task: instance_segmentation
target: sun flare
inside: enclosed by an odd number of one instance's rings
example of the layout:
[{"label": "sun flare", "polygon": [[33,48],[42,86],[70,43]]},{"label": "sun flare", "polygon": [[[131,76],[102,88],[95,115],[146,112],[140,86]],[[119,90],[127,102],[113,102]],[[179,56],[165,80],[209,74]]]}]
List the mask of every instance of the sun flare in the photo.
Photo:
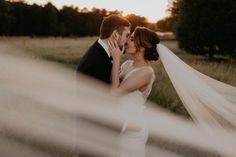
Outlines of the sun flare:
[{"label": "sun flare", "polygon": [[[110,11],[114,10],[118,10],[123,12],[123,15],[132,14],[132,13],[137,15],[146,17],[147,18],[149,22],[156,22],[161,19],[168,15],[166,11],[168,6],[168,1],[171,1],[169,0],[138,0],[140,1],[132,0],[108,0],[110,1],[104,0],[86,0],[88,1],[82,0],[66,0],[68,1],[60,0],[53,0],[49,1],[52,2],[57,8],[61,8],[63,5],[72,6],[70,5],[77,6],[82,9],[83,8],[92,9],[93,7],[100,8],[105,8],[105,9]],[[45,4],[50,0],[25,0],[30,4],[36,3],[39,4]]]}]

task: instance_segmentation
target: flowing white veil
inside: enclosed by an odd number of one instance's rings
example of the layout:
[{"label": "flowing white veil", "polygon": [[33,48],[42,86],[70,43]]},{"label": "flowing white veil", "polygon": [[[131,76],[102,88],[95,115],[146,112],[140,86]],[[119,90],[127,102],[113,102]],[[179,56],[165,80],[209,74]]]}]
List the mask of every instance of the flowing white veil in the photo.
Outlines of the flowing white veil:
[{"label": "flowing white veil", "polygon": [[169,77],[175,89],[183,103],[186,108],[195,122],[203,127],[221,127],[225,128],[231,127],[236,128],[236,88],[213,79],[197,71],[183,62],[182,60],[178,58],[175,54],[162,44],[158,44],[157,48],[160,58]]}]

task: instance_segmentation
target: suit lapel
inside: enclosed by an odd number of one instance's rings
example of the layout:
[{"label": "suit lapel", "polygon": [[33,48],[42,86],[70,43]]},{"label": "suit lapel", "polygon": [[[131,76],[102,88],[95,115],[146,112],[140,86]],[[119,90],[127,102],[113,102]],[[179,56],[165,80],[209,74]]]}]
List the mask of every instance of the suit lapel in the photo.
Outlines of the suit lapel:
[{"label": "suit lapel", "polygon": [[100,51],[98,52],[102,54],[102,55],[106,60],[107,61],[112,63],[112,62],[110,58],[103,47],[98,43],[98,39],[95,43],[98,51]]}]

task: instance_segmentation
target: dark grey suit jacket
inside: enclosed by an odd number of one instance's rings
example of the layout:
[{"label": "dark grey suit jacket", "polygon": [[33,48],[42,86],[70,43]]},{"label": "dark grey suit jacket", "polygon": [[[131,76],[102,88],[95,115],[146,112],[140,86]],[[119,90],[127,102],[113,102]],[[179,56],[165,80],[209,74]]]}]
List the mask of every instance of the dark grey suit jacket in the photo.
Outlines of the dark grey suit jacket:
[{"label": "dark grey suit jacket", "polygon": [[79,72],[97,79],[109,84],[111,83],[111,76],[112,64],[111,60],[107,54],[105,50],[98,42],[98,39],[86,52],[82,58],[77,68],[77,72]]}]

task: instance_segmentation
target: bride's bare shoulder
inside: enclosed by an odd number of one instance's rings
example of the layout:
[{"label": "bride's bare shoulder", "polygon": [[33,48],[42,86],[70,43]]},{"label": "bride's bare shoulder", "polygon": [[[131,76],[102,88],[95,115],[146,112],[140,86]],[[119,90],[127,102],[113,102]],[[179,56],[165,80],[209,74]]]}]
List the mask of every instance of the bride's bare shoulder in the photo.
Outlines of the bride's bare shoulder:
[{"label": "bride's bare shoulder", "polygon": [[152,67],[150,66],[146,66],[144,67],[140,70],[140,74],[141,73],[148,76],[152,76],[154,73],[154,71]]}]

